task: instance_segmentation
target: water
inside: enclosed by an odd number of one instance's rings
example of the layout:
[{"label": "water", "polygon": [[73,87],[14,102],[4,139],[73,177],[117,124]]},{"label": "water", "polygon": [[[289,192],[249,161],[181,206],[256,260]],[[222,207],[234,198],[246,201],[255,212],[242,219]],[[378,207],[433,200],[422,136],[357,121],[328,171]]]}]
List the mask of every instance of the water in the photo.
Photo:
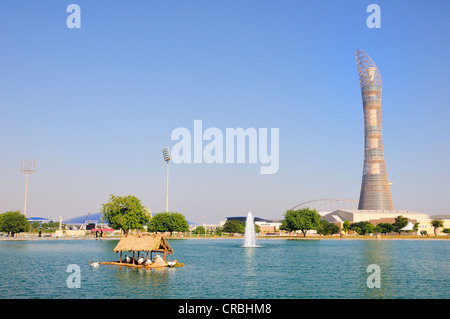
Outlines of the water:
[{"label": "water", "polygon": [[246,219],[245,233],[244,236],[244,246],[242,247],[258,247],[256,244],[256,236],[254,224],[254,220],[253,216],[251,212],[249,212]]},{"label": "water", "polygon": [[[415,240],[304,240],[260,239],[261,247],[257,249],[242,249],[242,239],[188,239],[169,241],[175,253],[169,257],[185,263],[185,267],[146,270],[102,264],[97,270],[89,266],[89,261],[108,261],[118,259],[118,255],[112,252],[117,240],[66,240],[0,241],[1,266],[0,279],[0,298],[153,298],[377,298],[447,298],[450,290],[449,241]],[[378,264],[381,269],[381,288],[369,289],[365,283],[369,275],[366,271],[369,264]],[[66,282],[69,275],[66,271],[69,264],[79,264],[81,271],[81,288],[69,289]]]}]

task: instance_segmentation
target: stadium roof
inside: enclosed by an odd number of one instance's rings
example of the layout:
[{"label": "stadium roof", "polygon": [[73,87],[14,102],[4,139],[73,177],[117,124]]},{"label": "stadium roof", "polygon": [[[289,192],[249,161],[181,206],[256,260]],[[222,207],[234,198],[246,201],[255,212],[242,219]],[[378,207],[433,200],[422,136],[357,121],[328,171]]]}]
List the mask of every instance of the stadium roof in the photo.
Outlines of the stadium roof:
[{"label": "stadium roof", "polygon": [[64,224],[84,224],[82,223],[86,220],[86,223],[101,223],[101,219],[103,215],[103,213],[92,213],[86,219],[86,215],[79,216],[64,220],[63,221]]},{"label": "stadium roof", "polygon": [[37,221],[53,221],[52,219],[41,217],[29,217],[26,219],[30,222]]},{"label": "stadium roof", "polygon": [[[63,220],[63,224],[83,224],[87,214],[82,216],[74,217],[69,219]],[[86,223],[101,223],[101,219],[103,215],[103,213],[93,213],[88,216],[86,220]],[[189,226],[190,225],[198,225],[197,223],[187,220]]]},{"label": "stadium roof", "polygon": [[[274,223],[281,222],[281,220],[266,219],[258,217],[254,217],[254,222],[261,222]],[[248,216],[235,216],[233,217],[226,217],[227,220],[231,220],[246,221],[247,217]]]}]

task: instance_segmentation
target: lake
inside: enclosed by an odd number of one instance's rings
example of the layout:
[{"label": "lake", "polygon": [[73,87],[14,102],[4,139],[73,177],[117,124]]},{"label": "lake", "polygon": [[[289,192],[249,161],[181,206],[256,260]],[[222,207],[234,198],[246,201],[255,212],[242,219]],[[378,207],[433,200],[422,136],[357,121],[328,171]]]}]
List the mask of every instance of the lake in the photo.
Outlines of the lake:
[{"label": "lake", "polygon": [[[168,240],[175,253],[169,257],[184,263],[184,267],[147,270],[103,264],[98,268],[90,267],[89,261],[109,261],[119,259],[113,250],[118,240],[41,240],[0,241],[1,262],[0,285],[0,298],[33,298],[68,299],[77,298],[163,299],[222,298],[226,299],[257,298],[271,299],[310,298],[427,298],[436,299],[447,298],[450,290],[450,242],[445,240],[304,240],[260,239],[258,248],[243,248],[243,239],[202,239]],[[80,266],[81,282],[80,288],[68,288],[67,280],[71,273],[66,270],[71,263]],[[380,270],[380,288],[368,288],[367,278],[373,274],[367,271],[367,267],[373,264],[378,265]]]}]

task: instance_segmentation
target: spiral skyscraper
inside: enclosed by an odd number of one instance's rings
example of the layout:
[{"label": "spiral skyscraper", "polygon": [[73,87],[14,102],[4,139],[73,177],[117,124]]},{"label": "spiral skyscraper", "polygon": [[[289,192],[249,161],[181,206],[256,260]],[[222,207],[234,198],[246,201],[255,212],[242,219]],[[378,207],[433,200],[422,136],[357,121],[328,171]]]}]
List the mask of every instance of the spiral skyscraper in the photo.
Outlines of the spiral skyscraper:
[{"label": "spiral skyscraper", "polygon": [[381,76],[377,67],[371,58],[362,50],[357,49],[355,53],[361,89],[363,106],[365,139],[363,175],[358,210],[394,210],[394,207],[391,195],[389,182],[387,176],[383,147],[381,124],[381,106],[382,84]]}]

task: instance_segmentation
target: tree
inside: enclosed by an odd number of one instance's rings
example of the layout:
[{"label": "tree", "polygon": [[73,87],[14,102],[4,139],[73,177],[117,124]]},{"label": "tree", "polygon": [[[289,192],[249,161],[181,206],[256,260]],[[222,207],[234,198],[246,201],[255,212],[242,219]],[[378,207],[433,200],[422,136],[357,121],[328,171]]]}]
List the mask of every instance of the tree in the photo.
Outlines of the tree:
[{"label": "tree", "polygon": [[159,232],[170,232],[171,234],[174,232],[184,232],[189,230],[189,227],[184,215],[176,212],[163,212],[154,215],[151,219],[148,226],[148,231]]},{"label": "tree", "polygon": [[214,234],[217,236],[221,236],[223,231],[221,227],[217,227],[216,229],[215,227]]},{"label": "tree", "polygon": [[423,238],[423,236],[428,234],[426,230],[421,230],[420,233],[422,236]]},{"label": "tree", "polygon": [[6,232],[12,236],[13,236],[17,233],[29,231],[30,229],[30,224],[26,218],[23,214],[22,215],[19,209],[15,211],[8,211],[1,215],[0,222],[0,229],[2,232]]},{"label": "tree", "polygon": [[327,227],[329,222],[325,220],[320,220],[318,224],[317,231],[318,234],[322,235],[326,235],[327,233]]},{"label": "tree", "polygon": [[115,229],[122,229],[126,234],[132,229],[143,229],[143,226],[149,222],[150,218],[149,214],[146,212],[139,199],[132,195],[124,196],[117,196],[111,195],[110,199],[107,203],[102,205],[102,212],[104,216],[104,220],[108,223],[109,226]]},{"label": "tree", "polygon": [[373,233],[375,232],[375,226],[370,223],[371,222],[366,221],[362,221],[360,222],[359,222],[351,224],[350,228],[354,231],[361,235],[363,235]]},{"label": "tree", "polygon": [[364,232],[367,234],[372,234],[376,232],[375,230],[375,226],[373,224],[369,223],[367,223],[364,228]]},{"label": "tree", "polygon": [[350,230],[350,224],[348,220],[345,220],[342,226],[342,228],[347,234]]},{"label": "tree", "polygon": [[[43,231],[51,231],[49,232],[59,229],[59,222],[45,222],[47,223],[43,223],[37,228]],[[65,224],[62,224],[62,228],[64,229],[65,228]]]},{"label": "tree", "polygon": [[306,232],[312,229],[316,229],[319,227],[320,217],[316,210],[312,210],[308,208],[304,208],[297,210],[289,210],[284,214],[284,218],[280,227],[281,230],[285,230],[289,232],[294,231],[300,230],[303,234],[304,237],[306,237]]},{"label": "tree", "polygon": [[378,234],[382,233],[382,228],[377,225],[376,227],[375,225],[374,232],[374,233]]},{"label": "tree", "polygon": [[407,225],[408,221],[408,219],[407,218],[402,216],[403,215],[400,215],[395,218],[395,222],[392,224],[394,228],[393,230],[399,234],[401,233],[401,229],[405,227]]},{"label": "tree", "polygon": [[376,226],[380,228],[380,232],[385,234],[393,232],[394,228],[393,224],[387,223],[380,223]]},{"label": "tree", "polygon": [[325,236],[326,235],[331,235],[339,233],[340,230],[338,226],[325,220],[320,220],[317,228],[317,232]]},{"label": "tree", "polygon": [[238,233],[243,234],[245,231],[245,227],[243,223],[237,220],[227,220],[223,226],[222,229],[223,232],[230,233],[232,236],[234,233]]},{"label": "tree", "polygon": [[438,233],[438,228],[442,227],[444,226],[443,221],[444,220],[438,219],[433,219],[430,223],[433,228],[434,228],[434,233],[436,237]]},{"label": "tree", "polygon": [[448,234],[450,233],[450,228],[444,228],[443,231],[443,233]]},{"label": "tree", "polygon": [[350,229],[355,233],[360,234],[362,233],[362,231],[360,227],[355,226]]},{"label": "tree", "polygon": [[196,227],[196,228],[193,233],[196,234],[205,234],[206,232],[204,227],[203,226],[200,226]]}]

